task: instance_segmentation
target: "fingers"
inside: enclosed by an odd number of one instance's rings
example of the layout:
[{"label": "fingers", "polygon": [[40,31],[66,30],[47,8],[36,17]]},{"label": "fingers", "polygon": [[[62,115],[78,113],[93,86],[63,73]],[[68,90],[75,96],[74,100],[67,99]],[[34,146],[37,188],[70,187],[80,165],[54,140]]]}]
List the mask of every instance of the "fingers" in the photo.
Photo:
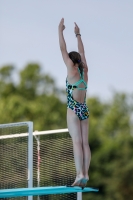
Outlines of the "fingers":
[{"label": "fingers", "polygon": [[62,18],[60,22],[60,26],[62,24],[63,26],[64,22],[64,18]]},{"label": "fingers", "polygon": [[[60,22],[60,25],[63,29],[64,31],[65,27],[64,22],[64,18],[62,18]],[[75,31],[79,31],[79,28],[77,24],[75,23],[77,22],[74,22],[75,26]]]},{"label": "fingers", "polygon": [[62,18],[60,22],[62,24],[64,24],[64,18]]},{"label": "fingers", "polygon": [[77,22],[74,22],[76,27],[77,27],[79,26],[75,23]]},{"label": "fingers", "polygon": [[76,23],[77,22],[74,22],[75,26],[74,30],[75,34],[77,34],[81,31],[80,30],[78,26]]},{"label": "fingers", "polygon": [[62,31],[65,29],[64,20],[64,18],[62,18],[59,24],[59,30]]},{"label": "fingers", "polygon": [[61,19],[62,23],[64,23],[64,18]]}]

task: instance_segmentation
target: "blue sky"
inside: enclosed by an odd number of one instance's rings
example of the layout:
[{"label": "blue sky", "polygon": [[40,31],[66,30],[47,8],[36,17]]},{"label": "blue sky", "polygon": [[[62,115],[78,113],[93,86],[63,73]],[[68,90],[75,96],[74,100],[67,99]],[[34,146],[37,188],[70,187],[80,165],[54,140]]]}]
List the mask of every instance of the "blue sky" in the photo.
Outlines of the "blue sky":
[{"label": "blue sky", "polygon": [[[112,95],[112,91],[124,92],[129,93],[133,93],[133,0],[49,0],[25,0],[21,1],[15,0],[8,1],[0,0],[0,66],[12,64],[19,70],[23,68],[27,63],[34,62],[40,63],[46,73],[48,73],[55,78],[58,86],[65,88],[66,69],[61,56],[58,40],[58,25],[62,17],[64,17],[66,29],[65,29],[64,34],[67,45],[68,52],[73,50],[77,50],[77,43],[74,31],[74,22],[77,22],[80,28],[83,42],[84,43],[87,62],[89,67],[88,96],[98,96],[102,99],[109,99]],[[16,75],[14,78],[17,79]]]}]

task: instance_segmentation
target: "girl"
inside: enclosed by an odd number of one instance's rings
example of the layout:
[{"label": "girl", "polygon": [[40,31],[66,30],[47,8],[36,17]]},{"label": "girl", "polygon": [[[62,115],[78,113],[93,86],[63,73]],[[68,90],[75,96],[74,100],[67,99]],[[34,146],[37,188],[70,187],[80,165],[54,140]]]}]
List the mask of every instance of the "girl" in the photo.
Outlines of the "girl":
[{"label": "girl", "polygon": [[80,30],[76,23],[75,22],[75,27],[74,31],[76,35],[77,39],[78,47],[78,52],[73,51],[69,53],[67,51],[66,45],[63,34],[63,30],[65,29],[64,23],[64,19],[62,18],[59,24],[58,30],[59,32],[59,40],[60,48],[64,62],[67,68],[66,90],[67,92],[67,123],[69,132],[72,138],[73,144],[74,157],[77,175],[75,180],[72,186],[78,186],[85,187],[89,179],[88,172],[91,158],[91,154],[88,142],[88,133],[89,119],[88,121],[89,116],[89,112],[88,108],[86,104],[86,95],[88,76],[88,68],[85,56],[84,48],[81,37]]}]

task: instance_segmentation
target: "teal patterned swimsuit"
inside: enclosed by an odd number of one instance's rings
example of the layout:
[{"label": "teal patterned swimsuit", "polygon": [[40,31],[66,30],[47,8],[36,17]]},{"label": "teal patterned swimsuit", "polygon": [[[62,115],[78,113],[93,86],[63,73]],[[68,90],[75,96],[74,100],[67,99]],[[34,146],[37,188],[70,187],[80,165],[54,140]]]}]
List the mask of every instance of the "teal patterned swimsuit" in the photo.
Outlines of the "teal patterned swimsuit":
[{"label": "teal patterned swimsuit", "polygon": [[[69,84],[69,83],[66,78],[66,84],[67,100],[67,108],[69,108],[74,111],[77,116],[78,116],[79,120],[83,120],[88,118],[89,116],[89,110],[86,104],[86,98],[84,99],[84,103],[77,102],[77,101],[73,99],[73,95],[72,94],[74,89],[77,88],[79,90],[87,90],[87,85],[85,81],[84,80],[84,72],[82,76],[79,69],[80,68],[78,68],[80,75],[80,80],[73,84]],[[80,83],[84,83],[85,87],[83,88],[78,87]]]}]

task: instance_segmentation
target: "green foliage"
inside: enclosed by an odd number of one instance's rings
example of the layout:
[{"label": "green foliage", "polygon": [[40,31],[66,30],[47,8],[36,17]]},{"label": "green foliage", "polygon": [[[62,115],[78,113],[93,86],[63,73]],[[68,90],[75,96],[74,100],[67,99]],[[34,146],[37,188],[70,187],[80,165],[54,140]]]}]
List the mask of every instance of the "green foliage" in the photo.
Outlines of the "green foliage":
[{"label": "green foliage", "polygon": [[1,68],[0,69],[0,80],[2,80],[4,82],[8,82],[12,80],[11,78],[13,77],[11,76],[14,69],[14,67],[10,65],[9,66],[5,66]]},{"label": "green foliage", "polygon": [[133,151],[132,147],[133,143],[133,138],[131,134],[132,133],[131,116],[132,112],[131,111],[132,103],[129,104],[129,97],[124,94],[115,94],[111,103],[105,104],[101,103],[98,98],[93,98],[89,99],[88,103],[90,107],[90,138],[89,136],[90,141],[90,145],[92,153],[92,157],[91,164],[89,172],[90,177],[90,181],[88,182],[88,186],[96,187],[100,189],[99,193],[97,194],[92,193],[88,195],[89,194],[84,194],[83,200],[100,200],[104,199],[109,200],[123,200],[127,199],[132,200],[133,194],[133,189],[132,185],[133,179],[133,175],[132,171],[133,167]]},{"label": "green foliage", "polygon": [[[133,200],[133,189],[132,185],[133,179],[133,136],[133,125],[132,121],[133,111],[133,96],[129,95],[116,93],[110,102],[104,103],[98,97],[89,98],[87,101],[90,111],[90,116],[89,121],[90,125],[89,132],[89,141],[92,154],[92,158],[89,172],[90,180],[87,186],[99,188],[100,190],[97,194],[95,193],[83,194],[83,200],[126,200],[124,199]],[[16,69],[12,66],[5,66],[0,69],[0,123],[7,123],[25,121],[34,121],[34,130],[46,130],[62,128],[66,128],[66,104],[61,99],[65,99],[65,92],[57,88],[55,80],[49,75],[44,73],[38,64],[30,63],[19,73],[20,80],[17,84],[13,80],[13,74]]]},{"label": "green foliage", "polygon": [[10,94],[15,92],[15,86],[14,86],[12,74],[14,70],[14,67],[12,66],[5,66],[1,68],[0,69],[0,98],[2,97],[6,97]]},{"label": "green foliage", "polygon": [[37,64],[28,64],[25,68],[25,69],[20,72],[20,84],[18,86],[19,91],[25,96],[29,99],[32,99],[39,95],[46,94],[46,95],[51,94],[55,94],[56,88],[55,82],[54,79],[47,74],[42,73],[42,71],[41,67]]},{"label": "green foliage", "polygon": [[37,64],[29,64],[19,73],[20,79],[18,84],[14,83],[12,79],[12,74],[14,67],[10,66],[6,66],[0,69],[0,97],[0,123],[7,123],[25,121],[34,121],[34,128],[37,130],[45,130],[61,128],[67,127],[66,126],[65,116],[66,112],[66,103],[62,102],[60,97],[64,96],[64,91],[57,89],[54,79],[47,74],[43,74],[41,67]]}]

